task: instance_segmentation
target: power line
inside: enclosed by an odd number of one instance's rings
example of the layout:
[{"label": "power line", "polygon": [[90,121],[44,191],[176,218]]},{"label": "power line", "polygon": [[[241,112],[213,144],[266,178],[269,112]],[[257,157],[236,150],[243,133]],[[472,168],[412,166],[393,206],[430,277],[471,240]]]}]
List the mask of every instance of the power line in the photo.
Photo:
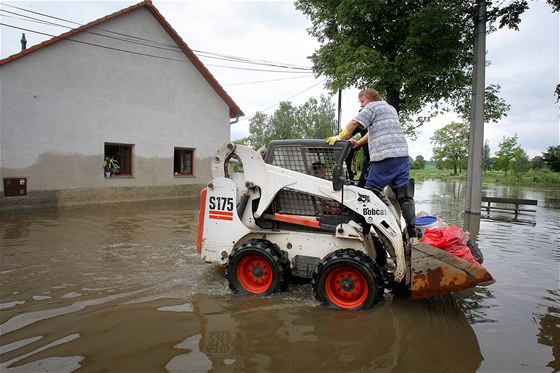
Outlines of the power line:
[{"label": "power line", "polygon": [[[324,82],[327,79],[323,79],[317,83],[292,96],[287,99],[281,102],[285,101],[290,100],[302,94],[311,89]],[[263,110],[258,110],[255,112],[265,112],[279,105],[281,103],[277,103]],[[240,122],[245,120],[249,120],[253,118],[254,116],[255,115],[247,117],[240,118]]]},{"label": "power line", "polygon": [[299,76],[287,78],[272,79],[268,80],[257,81],[242,83],[236,83],[223,85],[224,87],[227,86],[236,86],[254,84],[265,83],[277,81],[284,81],[289,80],[307,78],[315,76],[311,74],[309,75],[303,76]]},{"label": "power line", "polygon": [[[89,30],[82,30],[82,32],[125,42],[158,49],[182,53],[178,46],[154,41],[136,36],[98,28],[94,29],[111,34],[118,35],[118,37],[107,35]],[[238,63],[242,63],[266,66],[288,69],[300,70],[308,73],[312,71],[311,68],[294,65],[263,60],[254,60],[246,58],[226,55],[198,50],[192,50],[201,57],[223,60]],[[6,13],[23,17],[28,21],[53,26],[62,27],[68,29],[72,29],[72,27],[58,23],[48,21],[3,9],[0,9],[0,11]],[[46,14],[25,9],[7,4],[0,3],[1,5],[49,18],[81,26],[84,26],[79,23],[61,18],[52,16]],[[252,69],[246,69],[250,71],[277,72],[278,71]],[[29,32],[33,32],[45,35],[54,36],[49,34],[43,33],[37,31],[29,30]],[[230,68],[229,67],[221,65],[208,65],[210,66]],[[17,28],[18,27],[7,25],[5,26]],[[242,68],[235,68],[237,69],[246,70]]]},{"label": "power line", "polygon": [[[129,51],[131,50],[125,50],[118,48],[101,45],[84,41],[82,41],[66,37],[59,40],[63,40],[77,43],[96,47],[110,50],[138,55],[142,56],[174,61],[181,62],[185,62],[184,60],[176,59],[160,56],[139,52]],[[0,25],[8,27],[38,34],[48,36],[55,38],[60,38],[57,36],[37,31],[15,26],[7,24],[0,22]]]},{"label": "power line", "polygon": [[[23,8],[3,3],[0,3],[0,5],[5,6],[16,9],[26,12],[61,21],[73,24],[79,27],[84,26],[84,24],[57,17],[42,13],[33,11]],[[107,32],[112,34],[124,36],[135,39],[157,44],[164,46],[171,47],[178,47],[175,45],[162,43],[139,37],[125,34],[109,30],[106,30],[99,28],[96,29]],[[53,25],[56,25],[67,28],[72,29],[70,26],[62,25],[53,23]],[[21,15],[28,18],[33,18],[28,16]],[[1,9],[0,10],[5,11]]]},{"label": "power line", "polygon": [[[91,46],[130,54],[172,61],[181,62],[191,62],[188,61],[146,53],[132,51],[114,47],[107,46],[66,37],[59,40],[63,40]],[[308,74],[308,71],[285,71],[281,70],[259,69],[238,67],[221,65],[205,64],[205,66],[209,66],[232,69],[238,70],[279,73],[304,74]],[[50,34],[41,32],[0,22],[0,25],[11,28],[17,29],[23,31],[30,32],[54,38],[58,38],[61,37]]]},{"label": "power line", "polygon": [[[81,32],[102,37],[134,44],[165,50],[181,53],[182,52],[176,45],[174,49],[169,45],[159,43],[161,46],[155,45],[158,43],[149,44],[142,42],[131,40],[125,39],[121,37],[116,37],[89,30],[82,30]],[[0,8],[0,12],[16,15],[24,18],[20,20],[23,20],[38,23],[46,25],[53,26],[62,27],[66,29],[73,30],[72,27],[49,21],[43,20],[37,18],[24,15],[12,12]],[[129,36],[129,38],[142,39]],[[108,32],[109,31],[99,29],[102,31]],[[13,17],[11,17],[17,19],[19,18]],[[67,22],[72,22],[70,21],[64,21]]]},{"label": "power line", "polygon": [[[313,70],[310,68],[291,64],[226,55],[217,53],[199,50],[193,50],[199,57],[227,61],[234,63],[249,64],[260,66],[269,66],[285,70],[277,70],[250,68],[211,64],[205,63],[205,66],[250,71],[277,73],[308,74],[305,76],[300,76],[288,78],[275,79],[231,84],[228,86],[255,84],[276,81],[283,81],[293,79],[307,78],[314,75],[309,75]],[[160,42],[132,35],[117,32],[96,27],[91,27],[93,28],[79,31],[82,32],[105,38],[156,49],[174,52],[183,53],[179,46]],[[141,52],[137,52],[130,50],[78,40],[69,37],[61,38],[58,36],[43,32],[0,22],[0,25],[7,27],[37,34],[90,46],[107,49],[119,52],[148,57],[178,62],[190,62],[190,61]],[[69,26],[19,13],[13,12],[0,8],[0,12],[10,14],[9,18],[19,19],[13,16],[23,17],[21,20],[27,21],[49,26],[60,27],[71,30],[76,29]],[[0,5],[9,7],[33,14],[76,25],[80,27],[85,25],[76,22],[38,12],[33,11],[7,4],[0,3]],[[286,100],[289,100],[300,95],[324,82],[324,79],[317,83],[290,97]],[[267,111],[279,105],[279,102],[261,111]],[[250,119],[254,116],[246,117],[240,120]],[[95,31],[105,32],[106,34]]]}]

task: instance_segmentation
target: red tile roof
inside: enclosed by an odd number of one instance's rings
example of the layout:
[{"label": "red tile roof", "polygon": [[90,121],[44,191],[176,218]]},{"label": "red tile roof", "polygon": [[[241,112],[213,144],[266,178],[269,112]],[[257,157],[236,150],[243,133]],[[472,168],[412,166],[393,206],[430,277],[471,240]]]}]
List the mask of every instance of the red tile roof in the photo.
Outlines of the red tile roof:
[{"label": "red tile roof", "polygon": [[97,25],[101,23],[142,7],[146,7],[192,63],[212,87],[215,91],[229,107],[229,115],[231,119],[245,115],[241,110],[195,54],[165,19],[153,4],[151,0],[146,0],[142,2],[91,22],[78,28],[74,29],[15,54],[0,60],[0,66],[9,63],[35,51]]}]

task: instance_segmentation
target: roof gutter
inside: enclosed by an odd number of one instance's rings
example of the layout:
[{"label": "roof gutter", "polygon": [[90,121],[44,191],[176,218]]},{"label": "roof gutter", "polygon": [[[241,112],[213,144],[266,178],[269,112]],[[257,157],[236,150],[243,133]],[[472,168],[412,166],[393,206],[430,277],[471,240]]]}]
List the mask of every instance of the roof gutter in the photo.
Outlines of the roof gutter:
[{"label": "roof gutter", "polygon": [[237,123],[239,120],[240,115],[238,114],[237,114],[234,121],[230,121],[230,125]]}]

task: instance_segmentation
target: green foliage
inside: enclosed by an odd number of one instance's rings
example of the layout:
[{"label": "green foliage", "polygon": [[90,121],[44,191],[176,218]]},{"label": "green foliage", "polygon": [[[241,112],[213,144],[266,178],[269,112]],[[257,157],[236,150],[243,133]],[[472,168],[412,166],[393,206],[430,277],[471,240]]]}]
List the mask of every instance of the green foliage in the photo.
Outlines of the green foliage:
[{"label": "green foliage", "polygon": [[483,181],[509,185],[539,185],[556,187],[560,186],[560,174],[551,172],[550,170],[545,169],[540,171],[531,170],[521,173],[513,173],[506,176],[504,172],[496,171],[489,174],[491,175],[485,175]]},{"label": "green foliage", "polygon": [[[510,107],[502,98],[498,97],[498,94],[501,86],[492,84],[485,88],[484,115],[484,123],[488,123],[492,122],[497,123],[502,117],[506,117]],[[470,87],[465,87],[461,94],[455,102],[456,109],[465,122],[468,122],[471,114],[471,91]]]},{"label": "green foliage", "polygon": [[542,153],[544,162],[548,165],[553,172],[560,172],[560,145],[556,145],[558,146],[548,146],[547,151]]},{"label": "green foliage", "polygon": [[514,30],[518,30],[518,25],[521,21],[520,17],[523,12],[528,9],[528,5],[527,1],[523,0],[517,0],[511,2],[506,6],[500,9],[498,8],[490,9],[488,12],[488,17],[490,20],[499,18],[499,27],[501,28],[506,26]]},{"label": "green foliage", "polygon": [[531,169],[534,170],[540,170],[544,169],[546,165],[542,156],[536,156],[531,159]]},{"label": "green foliage", "polygon": [[514,156],[511,164],[511,168],[513,172],[517,174],[529,171],[531,168],[531,163],[527,154],[521,147],[517,147],[514,152]]},{"label": "green foliage", "polygon": [[[483,179],[483,183],[495,183],[503,185],[522,185],[556,187],[560,187],[560,173],[554,173],[547,169],[537,171],[531,170],[527,172],[507,175],[502,171],[490,171],[484,174]],[[451,175],[444,170],[438,170],[431,166],[427,166],[425,170],[411,170],[411,175],[417,182],[431,179],[436,180],[442,180],[446,181],[453,180],[466,181],[466,175]]]},{"label": "green foliage", "polygon": [[433,157],[436,162],[451,162],[455,175],[458,169],[460,173],[462,169],[462,161],[466,158],[468,153],[469,127],[466,123],[453,122],[440,129],[436,130],[431,138],[431,143],[434,145],[433,150]]},{"label": "green foliage", "polygon": [[[466,91],[468,101],[472,78],[473,46],[477,0],[369,1],[355,0],[335,1],[313,0],[296,0],[296,7],[311,20],[312,25],[307,32],[318,39],[320,46],[311,57],[315,74],[326,76],[326,86],[334,92],[348,87],[369,88],[373,87],[385,94],[387,102],[394,106],[402,117],[406,134],[413,134],[424,118],[414,124],[408,119],[418,114],[427,106],[434,106],[435,112],[428,113],[427,118],[436,115],[442,100],[449,100],[455,103],[463,102]],[[527,0],[511,0],[505,7],[503,1],[486,1],[488,25],[499,22],[500,27],[506,26],[516,29],[522,13],[527,7]],[[487,118],[493,118],[505,109],[503,101],[497,100],[498,106]],[[490,90],[495,93],[499,87],[491,85]]]},{"label": "green foliage", "polygon": [[497,163],[499,169],[505,171],[506,175],[515,156],[515,154],[519,146],[517,143],[518,137],[517,133],[513,137],[507,138],[503,137],[503,141],[499,145],[499,149],[496,153]]},{"label": "green foliage", "polygon": [[402,0],[390,2],[369,2],[350,0],[342,3],[337,1],[299,0],[295,6],[311,19],[312,25],[308,32],[317,38],[322,46],[311,56],[316,74],[327,76],[327,85],[333,90],[354,86],[361,88],[373,87],[386,94],[387,101],[397,109],[409,113],[416,113],[427,103],[436,104],[443,97],[447,97],[458,88],[470,84],[469,69],[472,59],[472,26],[470,5],[461,0],[411,2]]},{"label": "green foliage", "polygon": [[426,164],[424,157],[422,155],[418,155],[414,160],[411,160],[411,169],[420,170],[425,168]]},{"label": "green foliage", "polygon": [[547,0],[545,1],[553,7],[553,11],[556,12],[560,11],[560,0]]},{"label": "green foliage", "polygon": [[487,141],[486,139],[483,149],[483,161],[482,159],[483,165],[483,171],[487,171],[492,169],[493,165],[492,164],[491,152],[488,139]]},{"label": "green foliage", "polygon": [[[354,163],[356,167],[356,172],[357,174],[361,173],[362,169],[362,167],[365,156],[363,151],[360,150],[355,153],[354,162]],[[367,146],[367,143],[366,145],[363,146]]]},{"label": "green foliage", "polygon": [[270,116],[258,111],[251,119],[249,126],[250,135],[238,141],[255,149],[268,145],[269,141],[280,139],[326,138],[336,132],[337,128],[337,123],[335,119],[335,109],[329,98],[321,95],[319,102],[316,98],[311,98],[305,103],[299,107],[295,107],[289,102],[281,102],[278,109]]}]

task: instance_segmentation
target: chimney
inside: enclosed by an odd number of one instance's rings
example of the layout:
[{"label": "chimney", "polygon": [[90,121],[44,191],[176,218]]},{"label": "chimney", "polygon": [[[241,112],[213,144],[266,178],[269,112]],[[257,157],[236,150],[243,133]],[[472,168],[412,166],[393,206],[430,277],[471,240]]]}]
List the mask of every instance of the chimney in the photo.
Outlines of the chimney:
[{"label": "chimney", "polygon": [[22,51],[26,49],[27,41],[25,37],[25,33],[22,33],[21,43]]}]

